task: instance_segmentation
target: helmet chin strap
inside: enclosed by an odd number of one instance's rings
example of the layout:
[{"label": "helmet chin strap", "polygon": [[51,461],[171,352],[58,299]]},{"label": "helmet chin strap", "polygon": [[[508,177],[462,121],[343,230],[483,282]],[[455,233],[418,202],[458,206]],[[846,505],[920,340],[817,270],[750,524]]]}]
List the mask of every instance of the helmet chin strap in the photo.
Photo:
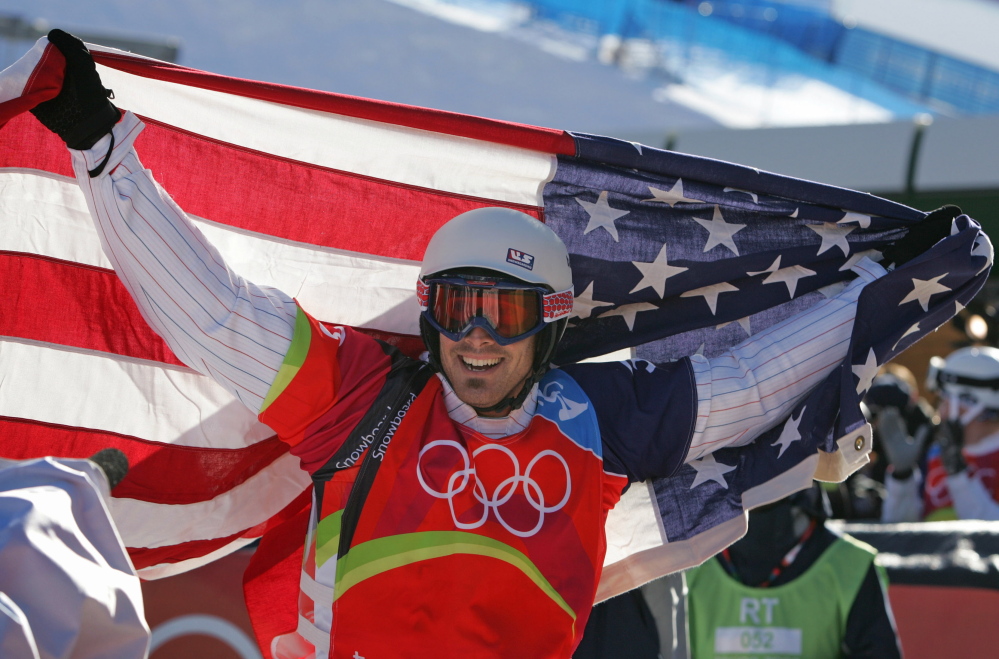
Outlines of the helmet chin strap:
[{"label": "helmet chin strap", "polygon": [[520,389],[519,393],[514,396],[508,396],[492,406],[484,407],[470,406],[481,416],[506,409],[508,413],[520,408],[523,404],[534,385],[540,378],[543,373],[538,373],[539,369],[535,369],[524,381]]},{"label": "helmet chin strap", "polygon": [[955,421],[959,421],[962,426],[966,426],[980,417],[986,410],[986,404],[978,402],[966,409],[963,414],[960,411],[960,398],[955,394],[951,392],[948,398],[948,414],[949,420]]}]

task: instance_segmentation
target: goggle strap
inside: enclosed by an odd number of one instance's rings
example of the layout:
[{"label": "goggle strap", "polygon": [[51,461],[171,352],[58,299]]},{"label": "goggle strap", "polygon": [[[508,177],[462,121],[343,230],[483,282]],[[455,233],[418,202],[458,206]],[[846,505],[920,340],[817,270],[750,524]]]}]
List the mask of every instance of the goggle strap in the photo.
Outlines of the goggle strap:
[{"label": "goggle strap", "polygon": [[545,323],[553,322],[567,316],[572,313],[574,297],[572,288],[561,292],[544,294],[542,298],[543,306],[543,319]]},{"label": "goggle strap", "polygon": [[429,301],[430,285],[426,283],[421,279],[417,279],[417,286],[416,290],[418,301],[421,311],[426,311],[429,306]]}]

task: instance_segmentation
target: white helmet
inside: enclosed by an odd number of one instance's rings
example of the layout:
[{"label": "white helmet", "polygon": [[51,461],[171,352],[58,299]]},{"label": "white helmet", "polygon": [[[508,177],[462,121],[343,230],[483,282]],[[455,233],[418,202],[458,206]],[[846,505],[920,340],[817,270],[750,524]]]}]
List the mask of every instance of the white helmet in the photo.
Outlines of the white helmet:
[{"label": "white helmet", "polygon": [[421,279],[444,272],[472,268],[489,270],[529,283],[547,286],[553,293],[572,289],[572,279],[567,248],[559,237],[541,221],[520,211],[498,207],[485,207],[463,213],[450,220],[435,233],[426,249],[420,274]]},{"label": "white helmet", "polygon": [[930,368],[927,378],[927,386],[932,391],[941,391],[949,395],[956,396],[964,402],[983,405],[986,409],[999,410],[999,349],[991,347],[967,347],[955,351],[944,360],[938,357],[933,357],[930,362]]}]

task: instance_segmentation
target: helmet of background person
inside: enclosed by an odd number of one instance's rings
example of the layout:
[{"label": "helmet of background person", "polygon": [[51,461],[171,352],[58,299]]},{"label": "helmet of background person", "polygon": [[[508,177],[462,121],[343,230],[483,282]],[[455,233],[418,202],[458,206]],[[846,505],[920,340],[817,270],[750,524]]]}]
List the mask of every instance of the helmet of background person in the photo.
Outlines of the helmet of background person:
[{"label": "helmet of background person", "polygon": [[966,347],[955,351],[945,359],[935,357],[931,358],[927,381],[927,389],[949,396],[955,396],[961,401],[971,405],[982,404],[986,409],[999,410],[999,349],[988,347]]}]

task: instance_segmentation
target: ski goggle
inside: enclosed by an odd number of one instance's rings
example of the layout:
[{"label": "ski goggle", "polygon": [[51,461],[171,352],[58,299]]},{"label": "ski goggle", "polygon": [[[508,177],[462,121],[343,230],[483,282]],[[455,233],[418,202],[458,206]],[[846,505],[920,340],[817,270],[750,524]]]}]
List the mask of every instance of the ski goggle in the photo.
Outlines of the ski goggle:
[{"label": "ski goggle", "polygon": [[524,339],[542,330],[546,324],[567,316],[571,313],[573,299],[572,290],[551,293],[543,287],[495,280],[458,277],[443,277],[418,281],[417,292],[423,315],[434,329],[453,341],[459,341],[476,327],[482,327],[499,345],[508,345]]}]

